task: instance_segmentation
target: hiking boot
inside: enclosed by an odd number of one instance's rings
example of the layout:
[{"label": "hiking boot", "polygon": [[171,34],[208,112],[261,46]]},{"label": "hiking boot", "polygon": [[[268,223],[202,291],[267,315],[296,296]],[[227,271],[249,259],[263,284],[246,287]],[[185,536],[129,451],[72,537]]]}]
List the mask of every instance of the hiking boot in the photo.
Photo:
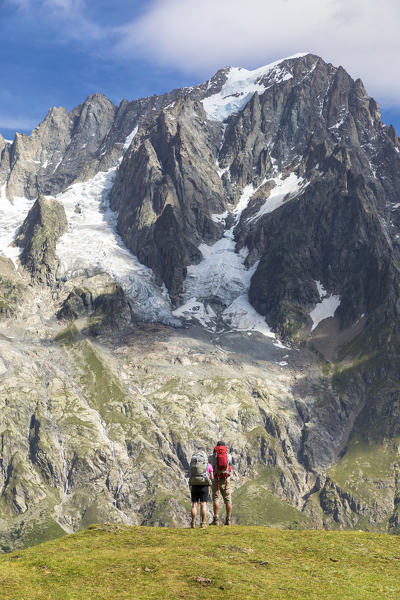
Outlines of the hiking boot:
[{"label": "hiking boot", "polygon": [[225,526],[230,526],[231,524],[231,517],[226,517],[225,524]]},{"label": "hiking boot", "polygon": [[207,528],[208,525],[206,521],[202,521],[200,525],[200,528],[204,528],[203,529]]},{"label": "hiking boot", "polygon": [[191,528],[195,528],[196,526],[196,520],[192,518],[191,523]]},{"label": "hiking boot", "polygon": [[220,522],[219,524],[219,520],[218,517],[216,517],[214,516],[213,520],[211,524],[211,525],[215,526],[219,526]]}]

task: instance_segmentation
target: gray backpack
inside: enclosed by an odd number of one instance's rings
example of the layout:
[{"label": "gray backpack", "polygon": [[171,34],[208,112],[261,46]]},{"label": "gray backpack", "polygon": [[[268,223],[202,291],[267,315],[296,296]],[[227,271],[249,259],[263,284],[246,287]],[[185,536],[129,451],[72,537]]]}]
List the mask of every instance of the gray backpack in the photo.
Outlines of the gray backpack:
[{"label": "gray backpack", "polygon": [[208,457],[204,451],[198,451],[193,454],[190,462],[189,481],[189,485],[210,485],[210,480],[208,476],[207,470],[208,462]]}]

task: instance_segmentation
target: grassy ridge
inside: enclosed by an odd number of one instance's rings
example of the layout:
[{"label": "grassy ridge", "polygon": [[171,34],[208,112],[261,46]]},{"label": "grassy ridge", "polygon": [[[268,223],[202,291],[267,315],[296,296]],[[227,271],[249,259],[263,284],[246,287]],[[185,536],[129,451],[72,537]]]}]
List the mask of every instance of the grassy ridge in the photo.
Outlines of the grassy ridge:
[{"label": "grassy ridge", "polygon": [[398,598],[400,594],[400,582],[398,576],[400,564],[400,542],[398,537],[364,532],[284,531],[265,528],[238,526],[200,530],[139,527],[128,528],[116,526],[92,526],[85,531],[18,552],[0,557],[0,587],[2,600],[59,600],[180,599],[184,600],[228,598],[249,599],[257,598],[291,600],[304,599],[373,599]]}]

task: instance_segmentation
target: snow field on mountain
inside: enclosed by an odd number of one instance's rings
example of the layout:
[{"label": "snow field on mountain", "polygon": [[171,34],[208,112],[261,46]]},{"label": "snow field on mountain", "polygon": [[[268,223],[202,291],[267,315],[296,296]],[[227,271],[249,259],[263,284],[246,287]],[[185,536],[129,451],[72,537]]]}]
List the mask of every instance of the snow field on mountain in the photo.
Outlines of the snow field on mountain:
[{"label": "snow field on mountain", "polygon": [[289,200],[291,195],[296,194],[300,189],[304,178],[298,177],[295,173],[291,173],[288,177],[282,180],[282,174],[274,178],[275,186],[271,191],[267,199],[255,215],[249,218],[248,222],[255,221],[264,215],[272,212],[281,206],[285,203],[285,199]]},{"label": "snow field on mountain", "polygon": [[244,267],[243,257],[235,252],[235,243],[232,230],[227,230],[222,238],[212,245],[202,244],[198,247],[204,258],[199,264],[188,266],[184,297],[186,301],[193,297],[204,297],[215,296],[221,299],[225,305],[229,305],[235,298],[246,290],[250,284],[251,272]]},{"label": "snow field on mountain", "polygon": [[309,314],[312,320],[313,324],[311,330],[312,332],[319,324],[319,323],[326,319],[334,316],[335,312],[340,305],[341,301],[340,296],[336,295],[328,295],[321,282],[315,281],[318,291],[320,296],[321,302],[316,304],[314,308]]},{"label": "snow field on mountain", "polygon": [[219,92],[202,100],[203,106],[209,120],[223,121],[227,119],[230,115],[243,109],[255,92],[263,93],[267,88],[266,84],[261,82],[262,78],[268,74],[274,77],[268,84],[278,83],[293,78],[292,74],[288,73],[286,69],[278,66],[287,59],[298,58],[307,54],[301,53],[295,55],[279,60],[254,70],[249,70],[238,67],[230,67],[228,72],[226,81]]},{"label": "snow field on mountain", "polygon": [[[184,304],[173,312],[174,316],[191,320],[196,320],[205,327],[216,332],[216,314],[209,304],[210,300],[219,301],[226,307],[222,312],[220,316],[225,325],[234,330],[245,331],[257,331],[268,337],[275,338],[274,333],[270,329],[264,319],[250,304],[248,298],[248,292],[251,278],[257,267],[257,262],[252,268],[247,269],[244,264],[246,254],[245,249],[238,254],[235,250],[234,229],[255,191],[254,187],[250,184],[245,187],[237,205],[233,212],[235,219],[235,223],[230,229],[225,231],[223,237],[212,245],[202,244],[199,247],[204,259],[196,265],[190,265],[187,269],[187,275],[184,285]],[[222,220],[227,214],[213,216],[215,221]],[[275,344],[281,346],[279,342]]]},{"label": "snow field on mountain", "polygon": [[[248,295],[247,292],[238,297],[226,308],[222,314],[223,321],[233,329],[241,331],[257,331],[267,337],[275,338],[275,335],[268,326],[263,316],[258,313],[251,305],[248,300]],[[279,347],[284,347],[279,341],[274,344]],[[253,267],[251,275],[255,270]]]},{"label": "snow field on mountain", "polygon": [[33,201],[22,197],[15,197],[12,204],[6,196],[6,183],[0,189],[0,252],[12,260],[17,268],[17,259],[21,252],[21,248],[11,246],[12,243],[29,210],[33,206]]},{"label": "snow field on mountain", "polygon": [[136,125],[136,126],[133,130],[126,138],[124,144],[123,149],[124,153],[129,147],[132,141],[136,135],[138,131],[138,125]]},{"label": "snow field on mountain", "polygon": [[74,184],[56,198],[63,204],[68,220],[68,230],[62,237],[57,245],[57,255],[60,262],[57,276],[64,278],[101,273],[107,273],[122,286],[133,306],[135,313],[145,320],[157,320],[168,323],[175,322],[171,314],[171,307],[167,293],[155,283],[152,271],[140,263],[136,257],[126,248],[117,232],[117,214],[110,209],[108,201],[116,170],[114,167],[107,172],[99,172],[92,180]]}]

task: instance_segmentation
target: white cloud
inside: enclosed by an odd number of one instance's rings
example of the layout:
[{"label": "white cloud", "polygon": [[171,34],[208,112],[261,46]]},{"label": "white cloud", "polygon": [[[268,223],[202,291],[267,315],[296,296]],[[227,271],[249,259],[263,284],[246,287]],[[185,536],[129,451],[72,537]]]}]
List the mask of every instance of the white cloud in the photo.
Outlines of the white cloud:
[{"label": "white cloud", "polygon": [[35,20],[40,19],[40,23],[49,25],[57,31],[57,39],[62,40],[76,40],[83,44],[99,41],[110,35],[114,31],[108,28],[100,26],[86,15],[87,9],[85,0],[7,0],[10,4],[15,6],[26,16]]},{"label": "white cloud", "polygon": [[170,66],[203,76],[223,66],[230,65],[254,67],[297,52],[310,51],[337,65],[342,64],[354,78],[361,77],[366,85],[369,92],[379,99],[399,105],[400,91],[400,37],[398,33],[400,21],[400,1],[394,0],[248,0],[153,0],[144,15],[121,29],[119,52],[139,54],[166,66]]},{"label": "white cloud", "polygon": [[0,114],[0,133],[1,129],[5,129],[21,131],[29,131],[33,129],[37,125],[37,121],[24,117],[4,115]]}]

